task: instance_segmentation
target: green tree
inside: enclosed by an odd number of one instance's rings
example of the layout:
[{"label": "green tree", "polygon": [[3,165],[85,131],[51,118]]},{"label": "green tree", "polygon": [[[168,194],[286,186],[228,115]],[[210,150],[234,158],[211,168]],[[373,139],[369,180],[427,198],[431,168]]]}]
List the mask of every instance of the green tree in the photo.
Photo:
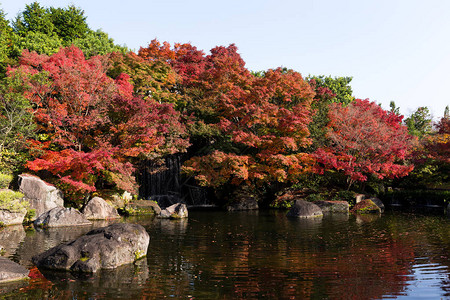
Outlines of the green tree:
[{"label": "green tree", "polygon": [[[25,162],[23,160],[26,144],[28,139],[34,136],[34,131],[35,127],[31,104],[29,100],[24,96],[30,89],[28,84],[24,84],[25,74],[21,72],[15,72],[0,81],[0,168],[3,173],[8,173],[13,171]],[[27,81],[42,81],[41,75],[31,75]]]},{"label": "green tree", "polygon": [[350,83],[352,81],[352,77],[336,77],[326,76],[320,75],[322,76],[309,76],[306,78],[309,82],[314,81],[316,89],[321,88],[328,88],[335,96],[327,100],[333,103],[341,103],[347,105],[355,99],[352,94],[353,92]]},{"label": "green tree", "polygon": [[14,45],[15,49],[15,53],[21,53],[22,49],[26,49],[30,51],[34,51],[40,54],[51,55],[58,52],[62,45],[62,40],[58,36],[54,35],[48,35],[41,32],[35,32],[31,31],[27,33],[25,37],[18,37]]},{"label": "green tree", "polygon": [[400,115],[400,108],[396,106],[395,102],[393,101],[391,101],[390,104],[390,112],[391,112],[397,115]]},{"label": "green tree", "polygon": [[405,119],[405,124],[407,125],[409,133],[420,138],[424,137],[432,132],[432,118],[428,108],[426,107],[419,107],[416,111],[412,113],[409,117]]},{"label": "green tree", "polygon": [[119,52],[123,54],[130,52],[126,46],[121,46],[114,44],[114,40],[108,36],[108,34],[100,30],[94,31],[90,30],[84,38],[78,38],[73,40],[74,45],[82,50],[86,58],[89,58],[96,55],[103,55],[114,52]]},{"label": "green tree", "polygon": [[94,31],[88,27],[84,11],[72,5],[65,8],[56,8],[52,7],[46,8],[42,7],[37,1],[26,6],[24,11],[19,14],[13,22],[12,26],[14,33],[18,35],[15,45],[14,57],[20,56],[23,49],[27,49],[42,54],[51,55],[59,51],[60,48],[70,46],[73,44],[80,48],[85,53],[88,58],[95,55],[102,55],[113,52],[120,52],[124,53],[129,52],[127,48],[123,46],[115,45],[114,42],[107,34],[100,30]]},{"label": "green tree", "polygon": [[25,10],[19,14],[13,22],[12,26],[15,32],[16,33],[24,38],[30,32],[38,32],[49,35],[54,35],[55,27],[50,17],[48,10],[43,7],[37,2],[33,2],[32,4],[26,5]]},{"label": "green tree", "polygon": [[3,78],[5,75],[6,66],[15,62],[10,58],[15,55],[13,55],[15,42],[17,38],[10,25],[3,10],[0,9],[0,78]]},{"label": "green tree", "polygon": [[85,38],[90,31],[90,30],[86,22],[86,18],[84,15],[84,11],[71,5],[66,8],[58,8],[50,7],[47,12],[52,23],[54,27],[55,32],[64,42],[64,46],[69,46],[74,39]]}]

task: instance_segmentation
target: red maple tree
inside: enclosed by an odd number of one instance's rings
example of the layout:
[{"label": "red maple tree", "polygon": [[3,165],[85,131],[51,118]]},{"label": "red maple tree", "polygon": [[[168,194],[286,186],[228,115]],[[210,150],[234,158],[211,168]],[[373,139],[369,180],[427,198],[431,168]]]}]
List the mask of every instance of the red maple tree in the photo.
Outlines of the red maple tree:
[{"label": "red maple tree", "polygon": [[402,116],[384,110],[375,103],[368,100],[356,99],[347,106],[337,103],[330,104],[329,116],[330,122],[327,128],[327,137],[329,141],[329,146],[321,147],[315,151],[314,156],[318,161],[317,169],[320,173],[326,170],[336,170],[342,172],[347,178],[347,182],[349,186],[356,181],[366,181],[370,173],[380,178],[392,178],[405,176],[413,169],[413,165],[408,164],[406,160],[414,145],[414,138],[408,134],[406,126],[401,124]]}]

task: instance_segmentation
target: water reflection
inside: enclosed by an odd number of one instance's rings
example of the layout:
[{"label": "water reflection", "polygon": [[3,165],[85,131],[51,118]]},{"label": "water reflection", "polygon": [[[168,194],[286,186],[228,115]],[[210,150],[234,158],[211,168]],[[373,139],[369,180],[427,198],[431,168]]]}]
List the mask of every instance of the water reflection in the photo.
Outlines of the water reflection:
[{"label": "water reflection", "polygon": [[[258,298],[281,299],[297,298],[370,299],[416,296],[429,298],[449,297],[450,283],[449,277],[450,269],[450,220],[434,216],[407,215],[395,213],[366,218],[350,215],[326,215],[321,219],[287,219],[284,212],[192,212],[189,219],[173,221],[150,217],[129,219],[128,221],[142,223],[151,236],[147,258],[141,261],[141,266],[129,265],[115,271],[82,277],[66,273],[44,273],[46,280],[42,279],[23,291],[30,299],[46,298],[50,295],[59,299],[86,298],[160,298],[164,297],[210,299],[229,299]],[[26,256],[26,248],[18,247],[16,259]],[[21,245],[48,242],[43,240],[28,241],[28,235]],[[58,236],[59,240],[70,237]],[[38,293],[37,283],[41,284]]]},{"label": "water reflection", "polygon": [[11,226],[0,228],[0,247],[3,251],[0,255],[8,257],[15,253],[17,248],[18,248],[20,243],[25,239],[26,234],[23,225],[15,225]]}]

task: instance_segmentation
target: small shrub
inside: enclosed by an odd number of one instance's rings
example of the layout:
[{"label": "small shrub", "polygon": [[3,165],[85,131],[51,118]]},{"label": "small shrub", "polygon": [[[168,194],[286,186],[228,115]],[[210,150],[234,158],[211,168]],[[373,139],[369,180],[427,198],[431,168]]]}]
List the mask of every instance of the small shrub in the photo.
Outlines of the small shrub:
[{"label": "small shrub", "polygon": [[307,196],[305,200],[310,202],[319,201],[324,201],[325,199],[323,195],[321,194],[311,194]]},{"label": "small shrub", "polygon": [[13,178],[13,176],[12,175],[0,173],[0,189],[7,189]]},{"label": "small shrub", "polygon": [[24,223],[29,224],[27,223],[31,223],[32,219],[34,218],[36,214],[36,210],[34,209],[29,209],[26,214],[24,218]]},{"label": "small shrub", "polygon": [[332,200],[339,201],[346,201],[349,203],[350,207],[352,207],[356,204],[355,193],[351,191],[344,190],[336,193],[332,199]]},{"label": "small shrub", "polygon": [[20,211],[28,208],[29,204],[28,202],[22,200],[24,196],[22,193],[9,190],[3,190],[5,191],[0,191],[0,209],[6,209],[12,211]]}]

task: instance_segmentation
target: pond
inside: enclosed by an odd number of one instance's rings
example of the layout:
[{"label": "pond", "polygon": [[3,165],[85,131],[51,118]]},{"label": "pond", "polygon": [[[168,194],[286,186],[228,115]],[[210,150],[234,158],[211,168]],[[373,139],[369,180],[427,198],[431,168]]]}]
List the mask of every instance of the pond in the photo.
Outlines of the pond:
[{"label": "pond", "polygon": [[405,298],[439,299],[450,298],[450,220],[442,216],[389,212],[383,215],[330,215],[320,219],[307,220],[286,218],[283,211],[224,212],[218,211],[190,212],[189,219],[175,221],[158,219],[151,217],[129,218],[122,221],[142,224],[146,228],[151,238],[147,257],[134,264],[123,266],[113,271],[102,271],[94,275],[38,271],[30,261],[32,256],[61,242],[70,240],[86,232],[91,228],[76,228],[22,232],[9,229],[11,236],[23,236],[17,246],[12,246],[6,255],[31,269],[32,278],[29,282],[15,285],[0,286],[0,298],[13,299],[103,299],[113,298],[136,299],[159,299],[164,298],[187,299],[360,299]]}]

